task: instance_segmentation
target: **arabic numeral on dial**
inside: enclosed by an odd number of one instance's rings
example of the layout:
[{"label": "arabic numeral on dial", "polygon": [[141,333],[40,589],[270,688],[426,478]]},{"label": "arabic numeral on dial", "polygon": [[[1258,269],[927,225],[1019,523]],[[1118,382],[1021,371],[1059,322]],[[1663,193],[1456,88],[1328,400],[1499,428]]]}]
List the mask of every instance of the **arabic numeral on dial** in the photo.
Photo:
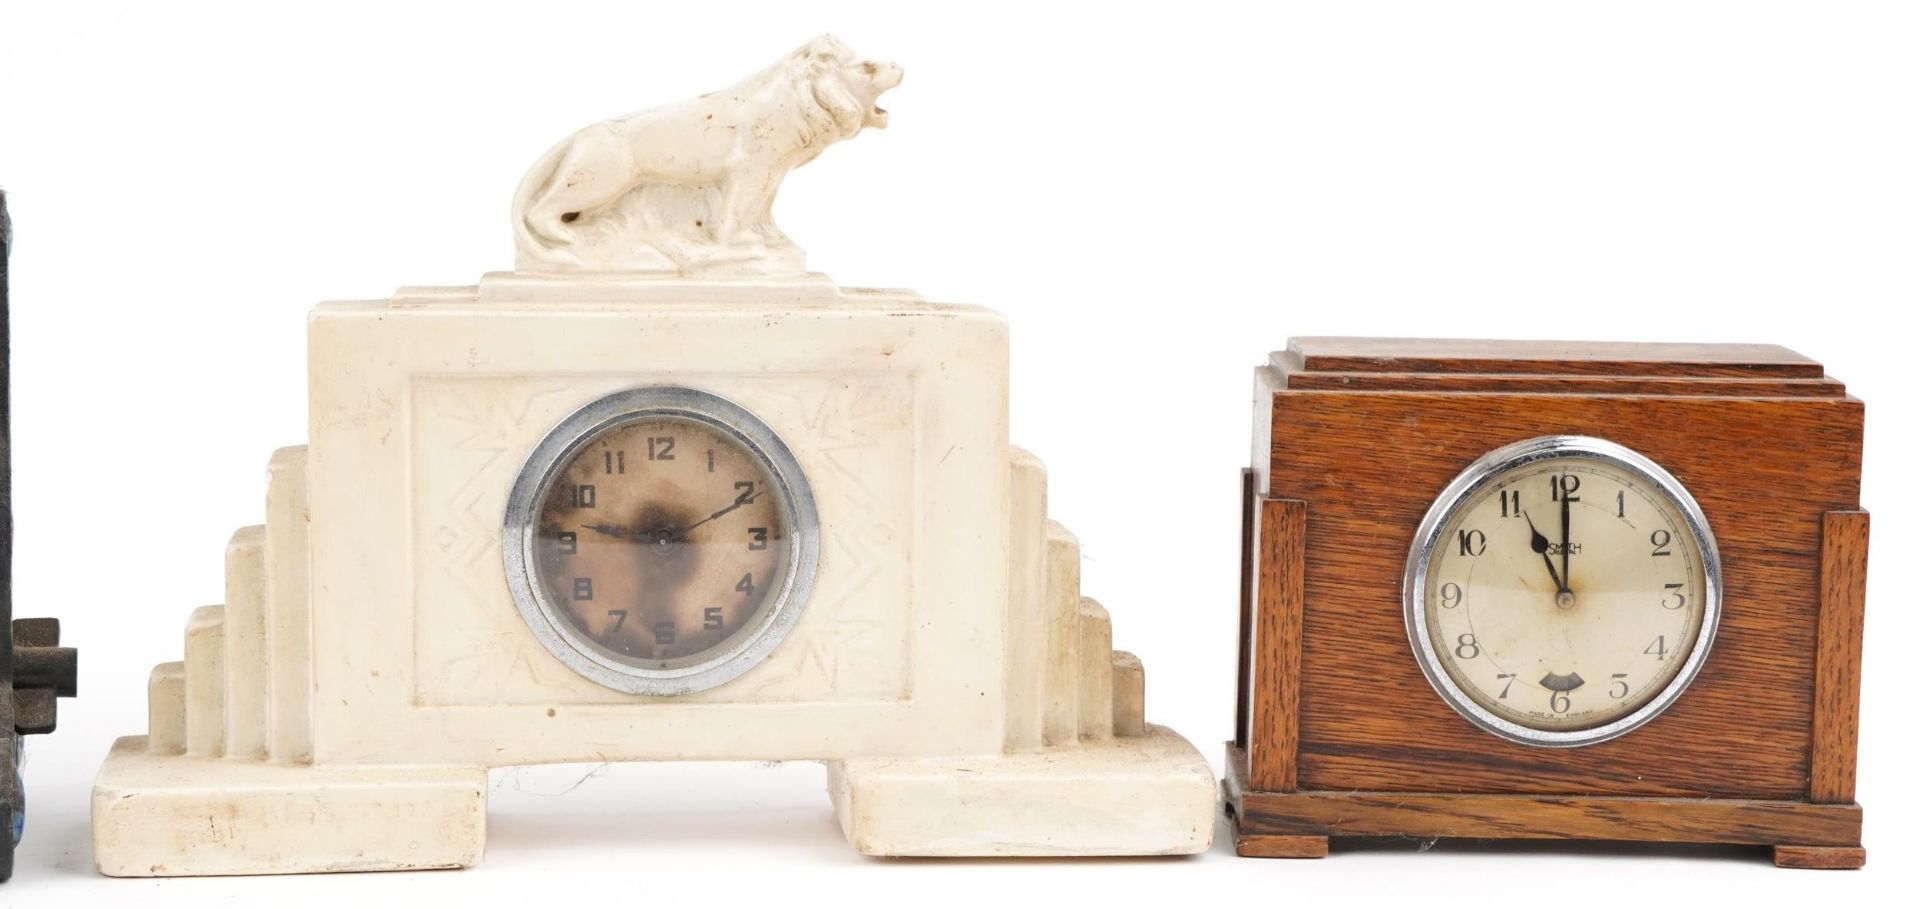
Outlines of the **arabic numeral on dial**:
[{"label": "arabic numeral on dial", "polygon": [[769,529],[764,527],[748,527],[749,540],[747,548],[751,551],[767,550],[769,543]]},{"label": "arabic numeral on dial", "polygon": [[624,474],[625,470],[624,457],[624,451],[603,451],[603,465],[605,474]]},{"label": "arabic numeral on dial", "polygon": [[1463,633],[1456,638],[1455,656],[1463,660],[1470,660],[1479,656],[1481,649],[1476,637],[1471,633]]},{"label": "arabic numeral on dial", "polygon": [[675,643],[676,637],[676,624],[671,621],[656,622],[652,629],[656,645],[666,645]]},{"label": "arabic numeral on dial", "polygon": [[736,481],[733,485],[735,489],[740,491],[733,503],[737,506],[742,506],[750,504],[755,494],[755,483],[750,481]]},{"label": "arabic numeral on dial", "polygon": [[718,607],[707,607],[703,613],[703,629],[708,630],[717,630],[723,627],[722,608]]},{"label": "arabic numeral on dial", "polygon": [[1685,586],[1681,583],[1666,583],[1663,588],[1668,592],[1661,598],[1661,606],[1666,609],[1673,610],[1683,609],[1687,604],[1686,595],[1678,591]]},{"label": "arabic numeral on dial", "polygon": [[735,586],[735,590],[743,593],[749,596],[753,595],[755,591],[755,585],[751,573],[747,573],[742,576]]},{"label": "arabic numeral on dial", "polygon": [[579,484],[574,487],[573,504],[575,508],[594,508],[597,500],[595,486],[590,484]]},{"label": "arabic numeral on dial", "polygon": [[1564,691],[1553,691],[1549,699],[1549,706],[1552,712],[1562,714],[1569,712],[1571,708],[1571,701],[1569,693]]},{"label": "arabic numeral on dial", "polygon": [[1663,660],[1668,653],[1664,635],[1659,635],[1647,648],[1643,650],[1643,654],[1655,656],[1657,660]]},{"label": "arabic numeral on dial", "polygon": [[619,632],[625,621],[628,615],[628,610],[608,610],[607,615],[615,620],[608,632],[610,634]]},{"label": "arabic numeral on dial", "polygon": [[1609,689],[1610,696],[1616,700],[1625,698],[1630,692],[1630,685],[1625,681],[1627,673],[1611,673],[1612,684]]},{"label": "arabic numeral on dial", "polygon": [[1506,699],[1509,695],[1515,674],[1509,673],[1501,673],[1496,676],[1496,680],[1505,680],[1506,683],[1497,697],[1501,699]]},{"label": "arabic numeral on dial", "polygon": [[559,532],[555,538],[561,554],[570,555],[577,554],[578,550],[577,532]]},{"label": "arabic numeral on dial", "polygon": [[675,437],[649,437],[647,441],[648,449],[648,460],[674,460],[673,450],[675,445]]},{"label": "arabic numeral on dial", "polygon": [[1656,557],[1671,556],[1671,547],[1672,535],[1670,531],[1663,529],[1657,529],[1650,534],[1650,541],[1653,546],[1652,556]]},{"label": "arabic numeral on dial", "polygon": [[1503,518],[1521,516],[1520,490],[1515,489],[1501,491],[1501,514]]},{"label": "arabic numeral on dial", "polygon": [[1564,500],[1569,503],[1581,501],[1577,494],[1582,482],[1580,476],[1569,474],[1562,474],[1551,477],[1551,499],[1556,502]]},{"label": "arabic numeral on dial", "polygon": [[1457,583],[1447,582],[1442,585],[1440,590],[1442,607],[1450,609],[1457,607],[1463,599],[1463,591]]},{"label": "arabic numeral on dial", "polygon": [[1478,530],[1460,530],[1458,536],[1459,551],[1462,556],[1478,556],[1484,553],[1486,549],[1486,537],[1484,533]]},{"label": "arabic numeral on dial", "polygon": [[577,601],[591,601],[593,597],[593,581],[591,577],[576,577],[574,581],[573,598]]},{"label": "arabic numeral on dial", "polygon": [[715,455],[713,449],[707,449],[706,454],[707,472],[711,473],[715,472]]},{"label": "arabic numeral on dial", "polygon": [[1624,490],[1617,492],[1617,517],[1621,519],[1625,519],[1625,498]]}]

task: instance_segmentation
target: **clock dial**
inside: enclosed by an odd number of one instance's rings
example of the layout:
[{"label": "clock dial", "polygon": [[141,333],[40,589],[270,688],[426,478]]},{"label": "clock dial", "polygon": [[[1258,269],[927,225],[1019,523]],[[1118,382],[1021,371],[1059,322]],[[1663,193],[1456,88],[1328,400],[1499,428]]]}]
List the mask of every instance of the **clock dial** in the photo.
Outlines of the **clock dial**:
[{"label": "clock dial", "polygon": [[747,410],[710,394],[679,387],[649,387],[612,394],[577,412],[552,431],[529,458],[510,496],[505,534],[508,581],[524,619],[546,648],[574,670],[606,686],[634,693],[672,695],[712,688],[749,670],[777,645],[804,606],[818,558],[818,521],[810,491],[792,454],[770,428]]},{"label": "clock dial", "polygon": [[1578,746],[1622,734],[1662,711],[1688,682],[1710,644],[1718,613],[1718,565],[1710,533],[1692,498],[1659,467],[1626,449],[1593,439],[1554,437],[1508,447],[1476,463],[1433,505],[1410,570],[1409,625],[1424,669],[1457,710],[1489,730],[1530,744]]},{"label": "clock dial", "polygon": [[789,532],[767,465],[719,428],[685,418],[641,419],[602,431],[579,449],[552,482],[540,506],[536,542],[539,581],[548,598],[575,629],[632,665],[662,669],[696,662],[743,631],[751,629],[780,590],[790,545]]}]

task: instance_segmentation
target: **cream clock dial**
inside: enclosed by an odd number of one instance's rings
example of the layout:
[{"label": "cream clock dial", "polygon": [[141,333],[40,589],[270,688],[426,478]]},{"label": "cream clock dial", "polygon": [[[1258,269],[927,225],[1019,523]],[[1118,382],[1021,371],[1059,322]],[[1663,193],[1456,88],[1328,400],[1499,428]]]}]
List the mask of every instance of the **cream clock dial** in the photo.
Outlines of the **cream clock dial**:
[{"label": "cream clock dial", "polygon": [[1672,704],[1697,672],[1711,645],[1719,614],[1719,565],[1714,540],[1699,507],[1677,480],[1650,460],[1624,447],[1595,438],[1566,436],[1531,439],[1490,452],[1468,468],[1434,501],[1409,555],[1405,600],[1409,638],[1422,669],[1443,698],[1470,721],[1510,740],[1540,746],[1584,746],[1616,737],[1644,724]]},{"label": "cream clock dial", "polygon": [[818,523],[809,489],[790,451],[758,417],[716,396],[688,388],[655,387],[627,390],[596,401],[558,425],[530,456],[511,495],[506,524],[508,579],[523,617],[547,649],[580,674],[609,687],[633,693],[671,695],[708,689],[738,676],[770,654],[804,607],[818,554]]}]

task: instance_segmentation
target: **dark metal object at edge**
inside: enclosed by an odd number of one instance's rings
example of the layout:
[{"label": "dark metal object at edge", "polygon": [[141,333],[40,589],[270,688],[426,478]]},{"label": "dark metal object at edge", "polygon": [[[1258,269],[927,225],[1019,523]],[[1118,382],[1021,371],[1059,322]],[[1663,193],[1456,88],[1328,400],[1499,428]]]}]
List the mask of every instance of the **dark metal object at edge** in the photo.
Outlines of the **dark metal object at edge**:
[{"label": "dark metal object at edge", "polygon": [[59,646],[58,619],[12,619],[12,563],[13,519],[11,493],[10,356],[8,269],[12,237],[4,190],[0,190],[0,882],[11,877],[15,845],[14,832],[24,810],[23,783],[19,770],[21,736],[53,732],[57,722],[57,698],[75,696],[77,685],[77,650]]}]

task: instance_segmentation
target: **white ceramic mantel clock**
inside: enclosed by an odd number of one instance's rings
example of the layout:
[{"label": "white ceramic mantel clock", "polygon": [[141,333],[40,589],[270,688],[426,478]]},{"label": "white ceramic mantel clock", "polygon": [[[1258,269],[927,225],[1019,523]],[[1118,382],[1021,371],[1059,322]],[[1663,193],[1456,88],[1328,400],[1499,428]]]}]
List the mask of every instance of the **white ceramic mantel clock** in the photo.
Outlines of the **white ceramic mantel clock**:
[{"label": "white ceramic mantel clock", "polygon": [[227,602],[192,613],[183,660],[154,669],[148,734],[118,740],[97,779],[92,808],[96,864],[116,877],[466,867],[484,850],[487,768],[548,761],[823,760],[838,821],[857,850],[876,855],[962,856],[1178,854],[1205,850],[1213,832],[1214,780],[1199,752],[1172,731],[1144,724],[1141,665],[1112,647],[1107,613],[1079,593],[1075,538],[1047,519],[1042,465],[1007,442],[1007,323],[986,308],[929,303],[907,292],[840,289],[804,269],[804,255],[771,222],[779,180],[832,142],[886,122],[875,101],[902,73],[822,37],[722,92],[585,128],[545,155],[523,182],[513,210],[520,269],[459,288],[405,288],[386,301],[322,304],[309,320],[310,441],[271,458],[265,525],[241,529],[227,546]]}]

